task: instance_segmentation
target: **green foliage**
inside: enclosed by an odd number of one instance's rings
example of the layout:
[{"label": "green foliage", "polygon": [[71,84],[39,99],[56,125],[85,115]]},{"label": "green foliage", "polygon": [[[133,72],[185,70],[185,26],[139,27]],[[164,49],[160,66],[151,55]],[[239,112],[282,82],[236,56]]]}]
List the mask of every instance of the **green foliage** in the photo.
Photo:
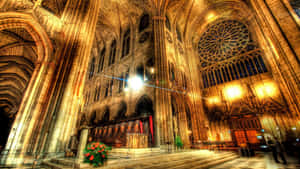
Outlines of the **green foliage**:
[{"label": "green foliage", "polygon": [[89,163],[95,167],[99,166],[104,164],[104,163],[107,159],[108,155],[108,151],[112,148],[100,142],[94,142],[87,145],[84,151],[84,157],[85,155],[84,162],[85,163]]},{"label": "green foliage", "polygon": [[175,145],[179,148],[183,148],[183,143],[180,137],[181,136],[176,136],[175,141]]}]

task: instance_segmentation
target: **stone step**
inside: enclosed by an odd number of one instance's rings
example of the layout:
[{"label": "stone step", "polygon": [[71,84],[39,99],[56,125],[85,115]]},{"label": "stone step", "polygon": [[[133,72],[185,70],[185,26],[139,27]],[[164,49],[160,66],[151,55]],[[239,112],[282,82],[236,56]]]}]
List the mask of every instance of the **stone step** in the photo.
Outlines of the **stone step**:
[{"label": "stone step", "polygon": [[[166,154],[149,158],[145,158],[143,161],[139,159],[129,161],[120,162],[114,165],[109,165],[104,168],[111,169],[133,168],[146,169],[150,169],[154,168],[157,169],[162,168],[160,169],[173,168],[188,168],[186,169],[199,165],[199,161],[201,161],[200,164],[205,163],[211,162],[217,160],[225,159],[229,157],[235,156],[235,154],[230,152],[220,153],[215,154],[215,153],[208,151],[206,153],[192,152],[178,153],[170,154]],[[147,161],[151,161],[148,164]],[[124,162],[127,163],[124,166]]]},{"label": "stone step", "polygon": [[123,153],[132,152],[159,152],[162,150],[159,148],[141,148],[133,149],[129,148],[131,149],[127,148],[111,148],[113,149],[109,152],[116,152],[120,153],[125,152]]},{"label": "stone step", "polygon": [[179,166],[187,164],[185,163],[190,163],[195,161],[196,160],[202,160],[206,157],[198,157],[194,158],[188,158],[190,159],[182,158],[180,159],[178,158],[175,160],[159,162],[157,162],[151,165],[152,164],[146,165],[148,166],[140,167],[144,169],[149,169],[153,168],[157,169],[164,168],[170,168],[178,165]]},{"label": "stone step", "polygon": [[120,159],[117,161],[115,160],[110,163],[109,161],[110,165],[111,164],[116,162],[119,163],[123,161],[128,161],[129,159],[129,161],[134,163],[135,161],[139,162],[138,161],[148,160],[159,159],[164,159],[164,156],[168,155],[169,159],[170,158],[174,156],[176,157],[178,155],[175,155],[182,152],[177,152],[175,153],[170,153],[172,154],[166,153],[162,153],[150,154],[152,155],[148,154],[143,156],[135,156],[134,158],[126,159]]},{"label": "stone step", "polygon": [[72,169],[72,167],[68,167],[63,165],[58,164],[48,161],[44,161],[43,163],[42,161],[42,166],[43,168],[52,169]]},{"label": "stone step", "polygon": [[69,159],[61,158],[57,158],[55,159],[51,159],[50,162],[53,163],[65,166],[70,166],[70,167],[74,166],[75,162],[76,162],[75,159]]},{"label": "stone step", "polygon": [[226,161],[230,160],[232,158],[234,159],[238,157],[236,154],[230,153],[228,154],[218,155],[211,157],[209,157],[203,160],[199,161],[195,161],[191,163],[180,166],[177,166],[171,169],[185,169],[204,168],[209,168],[216,165],[221,164]]},{"label": "stone step", "polygon": [[217,154],[211,155],[213,154],[207,155],[202,155],[190,156],[189,159],[186,159],[182,157],[178,157],[176,160],[172,160],[164,162],[161,162],[154,166],[153,165],[145,168],[145,169],[156,168],[158,169],[163,168],[171,168],[175,169],[186,168],[190,168],[198,164],[199,163],[206,163],[212,161],[213,161],[227,157],[232,156],[232,153],[225,153],[221,154]]},{"label": "stone step", "polygon": [[219,160],[208,162],[210,163],[199,165],[201,166],[196,166],[190,169],[206,169],[222,164],[228,161],[230,161],[238,158],[239,157],[238,155],[234,155],[234,156],[227,157]]}]

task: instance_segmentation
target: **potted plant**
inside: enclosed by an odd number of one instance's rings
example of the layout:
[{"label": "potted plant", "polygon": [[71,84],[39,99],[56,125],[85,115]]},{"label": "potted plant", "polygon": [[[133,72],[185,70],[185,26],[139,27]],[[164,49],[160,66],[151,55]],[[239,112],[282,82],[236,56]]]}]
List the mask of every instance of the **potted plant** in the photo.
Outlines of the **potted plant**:
[{"label": "potted plant", "polygon": [[94,166],[95,167],[97,167],[104,164],[107,160],[108,155],[108,151],[112,148],[100,142],[93,142],[89,144],[88,144],[85,149],[84,152],[84,157],[85,155],[84,162],[87,163],[88,163]]},{"label": "potted plant", "polygon": [[181,136],[176,136],[175,141],[175,143],[176,147],[180,149],[183,148],[183,143],[180,137]]}]

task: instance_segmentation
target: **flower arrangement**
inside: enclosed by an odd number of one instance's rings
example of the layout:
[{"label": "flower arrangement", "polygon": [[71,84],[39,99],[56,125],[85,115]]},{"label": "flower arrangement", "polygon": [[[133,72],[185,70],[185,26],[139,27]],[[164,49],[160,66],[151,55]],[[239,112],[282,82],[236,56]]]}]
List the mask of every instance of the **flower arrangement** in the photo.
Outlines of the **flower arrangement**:
[{"label": "flower arrangement", "polygon": [[107,159],[108,155],[108,151],[112,148],[100,142],[94,142],[87,145],[84,151],[84,157],[85,155],[84,161],[85,163],[89,163],[95,167],[99,166],[104,164],[104,163]]}]

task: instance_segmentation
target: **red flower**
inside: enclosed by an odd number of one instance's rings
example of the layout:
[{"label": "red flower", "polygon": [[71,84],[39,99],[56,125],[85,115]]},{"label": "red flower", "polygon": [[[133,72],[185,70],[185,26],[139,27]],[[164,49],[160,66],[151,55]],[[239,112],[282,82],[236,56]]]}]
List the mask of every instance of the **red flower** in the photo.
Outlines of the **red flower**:
[{"label": "red flower", "polygon": [[94,157],[92,154],[91,157],[89,159],[91,162],[94,158]]},{"label": "red flower", "polygon": [[85,155],[87,158],[90,154],[91,153],[86,153]]},{"label": "red flower", "polygon": [[90,149],[95,150],[95,147],[93,147]]},{"label": "red flower", "polygon": [[105,155],[103,153],[102,157],[105,158]]}]

